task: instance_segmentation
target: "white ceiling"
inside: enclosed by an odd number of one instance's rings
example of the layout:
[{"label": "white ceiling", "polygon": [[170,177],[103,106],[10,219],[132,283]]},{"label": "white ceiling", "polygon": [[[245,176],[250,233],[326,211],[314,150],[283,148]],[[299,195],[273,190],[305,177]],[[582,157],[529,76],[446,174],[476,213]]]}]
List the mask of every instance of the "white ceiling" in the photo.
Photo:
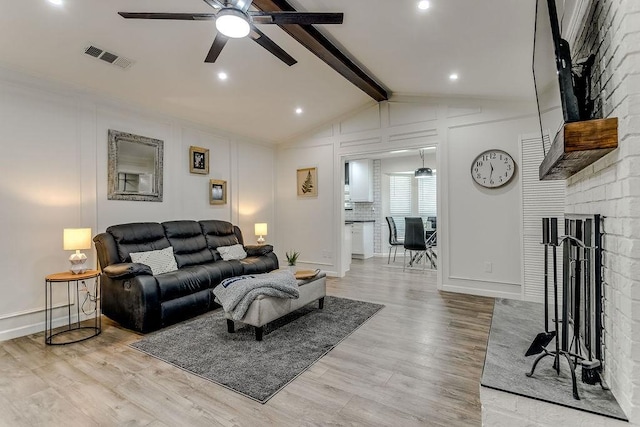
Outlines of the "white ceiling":
[{"label": "white ceiling", "polygon": [[[264,141],[278,142],[314,128],[373,100],[316,57],[276,26],[259,24],[260,29],[296,59],[298,63],[290,68],[250,39],[230,40],[214,65],[203,62],[215,35],[214,21],[157,21],[123,19],[115,12],[213,12],[202,0],[63,0],[63,6],[56,6],[45,0],[0,0],[0,65],[189,120]],[[344,24],[318,26],[324,34],[342,48],[393,95],[462,96],[521,99],[534,99],[531,65],[535,0],[431,0],[430,10],[418,11],[416,0],[289,0],[296,10],[318,12],[344,12]],[[85,55],[84,49],[90,43],[135,61],[131,69],[123,70]],[[219,71],[226,71],[230,78],[222,83],[216,76]],[[454,71],[460,75],[459,81],[451,82],[447,77]],[[293,113],[298,105],[305,110],[299,117]]]}]

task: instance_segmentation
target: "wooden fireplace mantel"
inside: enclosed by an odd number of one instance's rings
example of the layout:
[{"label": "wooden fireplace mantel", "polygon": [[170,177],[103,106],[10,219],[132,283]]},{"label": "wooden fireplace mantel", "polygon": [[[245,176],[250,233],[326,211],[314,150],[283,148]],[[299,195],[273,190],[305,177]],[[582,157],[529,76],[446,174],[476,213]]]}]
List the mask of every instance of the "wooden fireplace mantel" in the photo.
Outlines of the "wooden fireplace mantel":
[{"label": "wooden fireplace mantel", "polygon": [[555,138],[550,149],[539,168],[539,180],[559,180],[568,178],[616,148],[618,144],[618,118],[608,118],[566,123]]}]

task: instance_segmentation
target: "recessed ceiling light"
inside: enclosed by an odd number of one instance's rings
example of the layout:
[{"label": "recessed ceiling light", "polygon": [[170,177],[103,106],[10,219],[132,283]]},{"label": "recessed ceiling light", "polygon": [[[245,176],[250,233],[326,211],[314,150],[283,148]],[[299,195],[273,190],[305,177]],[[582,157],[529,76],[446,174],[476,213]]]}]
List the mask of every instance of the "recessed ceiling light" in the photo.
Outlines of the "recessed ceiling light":
[{"label": "recessed ceiling light", "polygon": [[425,10],[429,9],[430,5],[430,2],[426,0],[422,0],[418,2],[418,8],[421,10]]},{"label": "recessed ceiling light", "polygon": [[223,72],[219,72],[218,74],[218,78],[221,80],[226,80],[228,77],[227,73]]},{"label": "recessed ceiling light", "polygon": [[62,5],[63,1],[61,0],[47,0],[51,3],[55,5]]},{"label": "recessed ceiling light", "polygon": [[457,73],[453,73],[449,75],[449,79],[453,81],[457,80],[459,76],[458,75]]},{"label": "recessed ceiling light", "polygon": [[303,109],[300,107],[299,107],[295,109],[295,113],[298,115],[301,115],[303,113]]}]

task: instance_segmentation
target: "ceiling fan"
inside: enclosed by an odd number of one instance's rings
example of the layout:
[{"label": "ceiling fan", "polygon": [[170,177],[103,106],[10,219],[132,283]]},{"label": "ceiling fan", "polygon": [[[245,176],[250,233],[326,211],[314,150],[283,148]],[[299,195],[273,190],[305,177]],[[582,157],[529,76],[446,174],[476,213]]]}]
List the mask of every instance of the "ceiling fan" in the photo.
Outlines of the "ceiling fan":
[{"label": "ceiling fan", "polygon": [[212,13],[154,13],[118,12],[122,17],[130,19],[196,20],[215,20],[217,33],[210,49],[205,59],[206,63],[214,63],[218,57],[229,38],[242,38],[248,36],[260,45],[289,66],[293,65],[298,62],[257,28],[254,24],[275,24],[279,25],[294,24],[306,25],[315,24],[343,24],[343,13],[329,13],[321,12],[317,13],[290,11],[267,12],[263,11],[248,11],[253,0],[203,0],[217,12]]}]

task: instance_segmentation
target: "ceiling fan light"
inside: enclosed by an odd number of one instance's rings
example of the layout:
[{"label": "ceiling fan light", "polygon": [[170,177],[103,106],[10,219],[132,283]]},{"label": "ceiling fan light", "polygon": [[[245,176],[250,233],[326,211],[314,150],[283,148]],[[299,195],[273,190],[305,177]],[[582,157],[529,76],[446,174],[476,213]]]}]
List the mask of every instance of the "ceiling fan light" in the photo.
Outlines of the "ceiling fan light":
[{"label": "ceiling fan light", "polygon": [[227,37],[234,38],[242,38],[247,36],[250,31],[249,17],[240,10],[231,8],[227,8],[222,10],[217,14],[216,21],[216,29],[222,34]]},{"label": "ceiling fan light", "polygon": [[430,177],[434,174],[431,168],[422,167],[415,170],[414,175],[415,178],[423,178]]}]

